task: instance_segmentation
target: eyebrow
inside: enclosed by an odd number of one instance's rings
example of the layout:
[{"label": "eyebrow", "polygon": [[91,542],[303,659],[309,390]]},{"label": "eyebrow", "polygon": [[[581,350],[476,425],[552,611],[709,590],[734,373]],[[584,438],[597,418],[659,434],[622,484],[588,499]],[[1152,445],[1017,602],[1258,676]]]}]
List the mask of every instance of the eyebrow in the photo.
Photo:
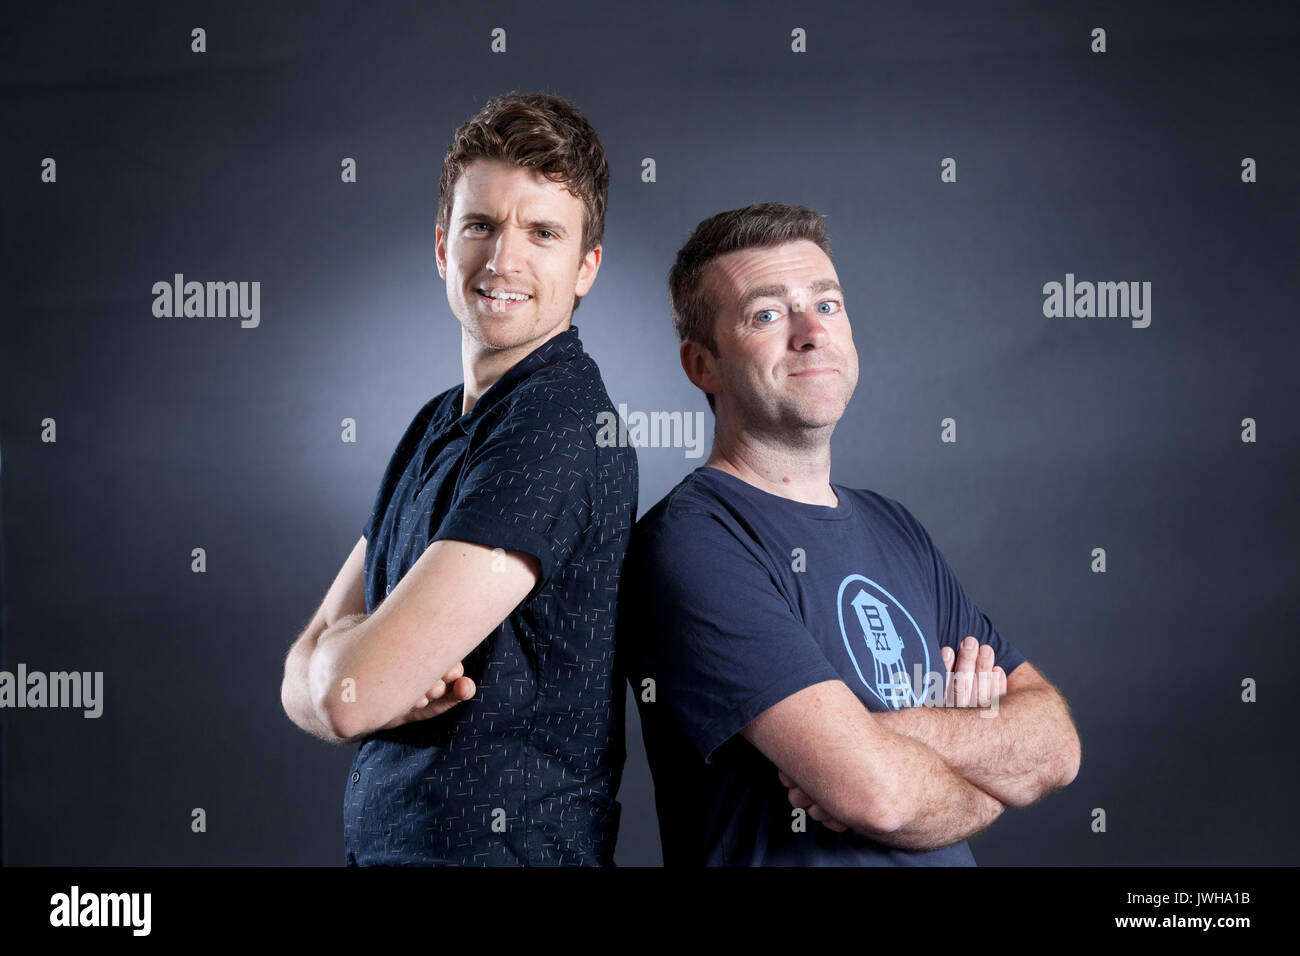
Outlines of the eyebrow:
[{"label": "eyebrow", "polygon": [[[751,303],[758,299],[783,297],[789,294],[789,290],[787,286],[780,284],[757,287],[747,292],[742,299],[739,308],[740,313],[744,315]],[[811,286],[811,292],[815,295],[828,290],[833,290],[843,295],[843,291],[837,282],[827,277],[813,282]]]},{"label": "eyebrow", "polygon": [[[526,224],[529,229],[544,229],[562,236],[567,236],[568,232],[564,225],[555,221],[539,220],[534,220]],[[459,222],[475,221],[498,222],[494,217],[485,213],[471,211],[463,214],[459,218]]]}]

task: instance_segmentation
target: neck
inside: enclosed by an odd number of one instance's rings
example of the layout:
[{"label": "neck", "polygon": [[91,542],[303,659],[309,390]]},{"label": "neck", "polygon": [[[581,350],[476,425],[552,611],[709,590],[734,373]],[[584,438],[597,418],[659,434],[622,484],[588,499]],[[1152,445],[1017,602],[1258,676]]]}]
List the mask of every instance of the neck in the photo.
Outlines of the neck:
[{"label": "neck", "polygon": [[543,339],[530,341],[511,348],[493,349],[472,338],[462,326],[462,369],[464,384],[462,415],[467,414],[482,395],[512,367],[543,344],[571,327],[567,324],[554,330]]},{"label": "neck", "polygon": [[723,419],[719,419],[710,456],[705,464],[728,473],[768,493],[803,503],[836,507],[839,500],[829,481],[830,469],[830,437],[834,425],[805,430],[795,442],[788,437],[733,429]]}]

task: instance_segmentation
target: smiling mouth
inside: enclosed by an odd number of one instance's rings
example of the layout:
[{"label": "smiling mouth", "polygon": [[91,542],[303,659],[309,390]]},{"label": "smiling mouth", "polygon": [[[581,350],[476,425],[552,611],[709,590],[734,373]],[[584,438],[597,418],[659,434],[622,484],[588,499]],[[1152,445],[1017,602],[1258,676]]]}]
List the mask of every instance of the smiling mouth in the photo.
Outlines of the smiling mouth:
[{"label": "smiling mouth", "polygon": [[[518,292],[511,290],[493,290],[496,291],[503,291],[510,292],[512,295],[501,297],[514,301],[520,301],[515,297],[522,296],[531,299],[531,295],[526,293]],[[480,295],[486,298],[498,298],[487,294],[483,288],[479,288],[475,290]]]},{"label": "smiling mouth", "polygon": [[526,298],[504,297],[495,297],[487,294],[481,289],[476,289],[475,291],[480,300],[488,304],[490,309],[494,312],[508,312],[523,306],[532,301],[532,296],[525,294]]}]

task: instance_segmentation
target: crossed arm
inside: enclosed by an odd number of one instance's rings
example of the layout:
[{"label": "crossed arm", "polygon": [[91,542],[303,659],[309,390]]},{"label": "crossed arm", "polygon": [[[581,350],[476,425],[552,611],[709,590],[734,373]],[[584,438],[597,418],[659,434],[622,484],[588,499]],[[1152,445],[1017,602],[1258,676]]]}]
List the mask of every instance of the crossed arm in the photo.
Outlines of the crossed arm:
[{"label": "crossed arm", "polygon": [[366,616],[362,578],[366,539],[360,538],[312,620],[287,654],[281,697],[287,715],[303,730],[329,742],[351,743],[377,730],[439,714],[473,693],[473,684],[458,663],[501,624],[534,587],[541,574],[537,557],[454,540],[439,540],[430,545],[373,614]]},{"label": "crossed arm", "polygon": [[[1006,693],[997,702],[996,711],[977,707],[913,707],[877,715],[887,729],[917,740],[936,752],[956,773],[1009,807],[1022,808],[1069,784],[1077,776],[1080,760],[1080,744],[1066,701],[1027,660],[1005,677]],[[991,662],[994,654],[987,644],[977,652],[972,637],[957,651],[957,674],[969,673],[964,665],[977,660]]]},{"label": "crossed arm", "polygon": [[[979,707],[912,708],[884,714],[870,713],[842,680],[812,685],[769,708],[741,732],[776,765],[794,806],[806,807],[810,815],[836,830],[850,829],[886,844],[913,849],[933,849],[961,841],[987,828],[1007,806],[1024,806],[1073,780],[1079,765],[1079,743],[1065,701],[1026,661],[1005,678],[1006,692],[993,719],[984,719],[989,711]],[[957,655],[958,672],[970,672],[977,657],[965,646]],[[991,649],[982,669],[991,663]]]}]

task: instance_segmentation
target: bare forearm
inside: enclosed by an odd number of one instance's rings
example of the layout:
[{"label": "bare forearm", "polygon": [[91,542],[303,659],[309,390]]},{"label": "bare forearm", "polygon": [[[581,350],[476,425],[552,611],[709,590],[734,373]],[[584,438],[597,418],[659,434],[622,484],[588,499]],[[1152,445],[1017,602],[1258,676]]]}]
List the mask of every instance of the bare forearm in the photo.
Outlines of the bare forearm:
[{"label": "bare forearm", "polygon": [[356,614],[342,617],[319,634],[308,662],[306,672],[306,687],[309,701],[317,718],[334,740],[341,742],[351,742],[365,736],[369,729],[349,737],[340,737],[333,729],[339,721],[330,719],[331,708],[337,713],[339,704],[355,705],[357,688],[353,685],[349,688],[344,685],[343,676],[348,670],[345,663],[347,654],[353,649],[363,634],[356,629],[369,615]]},{"label": "bare forearm", "polygon": [[1051,689],[1024,688],[999,699],[996,707],[910,707],[877,715],[886,728],[928,746],[946,761],[956,773],[1008,806],[1023,808],[1068,782],[1069,753],[1075,732],[1065,702]]},{"label": "bare forearm", "polygon": [[352,743],[364,735],[342,737],[332,731],[320,705],[323,695],[320,682],[326,680],[322,649],[342,632],[350,630],[367,615],[347,615],[330,625],[302,635],[292,647],[286,660],[285,678],[282,687],[282,702],[289,717],[300,728],[324,741],[332,743]]},{"label": "bare forearm", "polygon": [[882,742],[880,757],[895,781],[895,801],[904,822],[892,830],[884,832],[872,829],[854,828],[863,834],[888,845],[911,849],[935,849],[956,843],[984,830],[1000,815],[1004,808],[1001,802],[966,780],[947,765],[940,755],[922,743],[900,734],[889,733]]},{"label": "bare forearm", "polygon": [[284,680],[282,684],[282,704],[288,717],[300,728],[313,736],[330,743],[341,743],[345,740],[332,733],[317,713],[309,687],[308,675],[310,660],[317,647],[317,639],[324,629],[303,634],[292,646],[286,660]]}]

